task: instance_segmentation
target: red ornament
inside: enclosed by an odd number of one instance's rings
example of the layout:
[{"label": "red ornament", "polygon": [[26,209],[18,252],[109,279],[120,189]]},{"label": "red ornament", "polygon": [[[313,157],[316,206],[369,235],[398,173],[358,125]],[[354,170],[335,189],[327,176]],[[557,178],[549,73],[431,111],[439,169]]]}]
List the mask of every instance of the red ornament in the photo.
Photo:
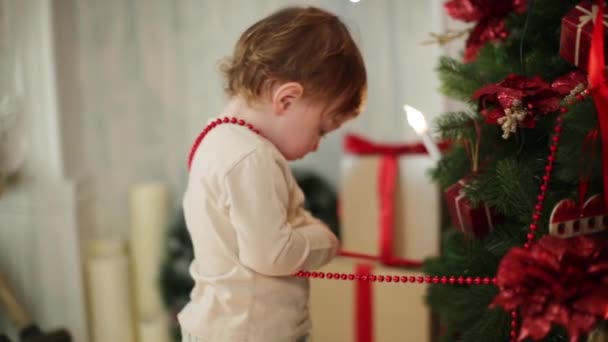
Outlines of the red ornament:
[{"label": "red ornament", "polygon": [[467,234],[472,234],[480,239],[485,236],[493,229],[493,225],[499,220],[499,217],[492,208],[487,205],[482,203],[477,207],[473,207],[462,189],[470,183],[471,176],[462,179],[445,190],[445,197],[450,215],[452,220],[452,224],[460,231]]},{"label": "red ornament", "polygon": [[[551,89],[563,96],[570,95],[576,87],[581,87],[581,92],[576,96],[581,95],[587,92],[587,75],[581,71],[577,70],[568,73],[554,80],[551,84]],[[577,100],[582,100],[582,97],[577,97]]]},{"label": "red ornament", "polygon": [[608,230],[608,210],[601,195],[595,195],[591,197],[581,206],[571,199],[564,199],[557,203],[552,212],[550,219],[550,234],[562,238],[568,238],[574,236],[596,233],[601,231]]},{"label": "red ornament", "polygon": [[[511,110],[517,107],[524,108],[527,113],[524,118],[520,121],[520,125],[524,127],[531,128],[535,126],[535,116],[538,114],[545,114],[559,110],[560,106],[561,96],[560,92],[565,81],[560,80],[559,86],[552,90],[552,86],[537,76],[529,78],[520,75],[510,74],[502,82],[487,85],[479,89],[474,93],[473,98],[479,100],[481,107],[485,109],[489,109],[484,116],[487,124],[498,124],[499,119],[505,116],[505,110]],[[567,90],[570,91],[572,87]]]},{"label": "red ornament", "polygon": [[593,129],[588,132],[581,147],[579,166],[579,174],[578,197],[577,201],[570,199],[565,199],[558,202],[552,212],[550,219],[550,233],[555,236],[565,238],[573,236],[596,233],[608,229],[608,208],[604,196],[596,195],[587,198],[591,168],[591,164],[596,157],[597,153],[596,149],[599,132],[598,129]]},{"label": "red ornament", "polygon": [[481,47],[487,43],[493,41],[501,41],[507,38],[508,34],[505,27],[505,17],[513,12],[521,13],[526,10],[527,4],[527,0],[452,0],[444,3],[444,8],[448,14],[453,18],[467,22],[476,22],[475,26],[467,39],[464,57],[465,62],[473,61],[476,57]]},{"label": "red ornament", "polygon": [[[563,17],[562,21],[559,54],[564,58],[584,71],[588,71],[589,54],[594,21],[599,8],[590,1],[582,1]],[[604,14],[603,18],[604,26],[604,35],[608,37],[608,14]],[[608,50],[608,45],[605,45],[605,51]]]},{"label": "red ornament", "polygon": [[521,317],[520,341],[529,337],[537,340],[545,337],[553,324],[563,325],[568,332],[571,342],[578,341],[578,337],[589,332],[599,320],[608,319],[608,243],[605,239],[586,236],[579,236],[569,239],[562,239],[547,235],[527,249],[517,247],[510,250],[501,260],[496,279],[496,283],[500,291],[490,307],[500,306],[509,311],[518,309]]}]

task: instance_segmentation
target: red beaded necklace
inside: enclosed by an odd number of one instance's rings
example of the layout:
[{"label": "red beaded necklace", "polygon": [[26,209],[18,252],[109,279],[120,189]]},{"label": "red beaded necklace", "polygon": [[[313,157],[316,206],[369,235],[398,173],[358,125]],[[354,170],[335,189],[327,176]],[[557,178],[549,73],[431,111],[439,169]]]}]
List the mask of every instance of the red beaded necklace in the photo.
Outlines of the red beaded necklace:
[{"label": "red beaded necklace", "polygon": [[192,160],[196,151],[202,140],[212,129],[220,125],[225,124],[236,124],[247,127],[253,132],[257,134],[260,134],[259,130],[255,129],[252,125],[241,119],[238,119],[234,117],[226,117],[222,118],[219,118],[213,121],[205,127],[201,133],[197,137],[191,148],[188,159],[188,169],[192,168],[191,167]]}]

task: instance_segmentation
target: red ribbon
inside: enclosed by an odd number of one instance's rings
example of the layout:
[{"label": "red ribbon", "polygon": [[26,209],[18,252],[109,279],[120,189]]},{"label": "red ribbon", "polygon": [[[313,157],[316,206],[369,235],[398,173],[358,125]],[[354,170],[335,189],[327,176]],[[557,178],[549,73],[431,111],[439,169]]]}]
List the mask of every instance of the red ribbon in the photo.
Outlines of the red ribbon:
[{"label": "red ribbon", "polygon": [[[424,155],[429,153],[423,143],[403,144],[378,144],[357,135],[349,134],[344,137],[344,150],[350,154],[359,155],[408,155],[417,154]],[[438,142],[438,147],[442,152],[448,149],[450,145],[449,142]]]},{"label": "red ribbon", "polygon": [[595,154],[596,150],[595,146],[598,138],[598,129],[594,128],[586,136],[581,149],[581,156],[579,164],[579,202],[578,204],[581,209],[585,205],[591,171],[592,159]]},{"label": "red ribbon", "polygon": [[[398,163],[397,156],[405,154],[428,154],[425,146],[421,143],[409,144],[378,144],[356,135],[346,135],[344,142],[344,148],[348,153],[358,155],[381,155],[381,159],[378,172],[378,186],[377,190],[379,195],[379,248],[380,254],[379,256],[347,251],[341,251],[340,256],[353,257],[370,260],[379,261],[386,265],[395,266],[414,267],[418,267],[422,266],[422,262],[417,260],[413,260],[395,257],[393,249],[394,233],[394,209],[395,189],[397,185]],[[446,141],[439,144],[439,150],[444,150],[450,146]]]},{"label": "red ribbon", "polygon": [[[355,282],[355,306],[355,334],[356,332],[355,341],[358,342],[373,342],[373,303],[372,282],[363,280],[359,280]],[[365,263],[359,263],[356,267],[356,275],[370,275],[372,270],[372,265]]]},{"label": "red ribbon", "polygon": [[390,264],[394,262],[395,258],[393,254],[394,228],[394,209],[395,187],[397,186],[398,162],[395,155],[383,156],[379,165],[378,178],[378,189],[380,201],[379,206],[379,215],[380,225],[382,232],[379,237],[379,247],[381,260],[386,264]]},{"label": "red ribbon", "polygon": [[396,266],[412,268],[418,268],[422,266],[422,262],[421,261],[406,259],[401,259],[395,258],[388,261],[383,260],[380,256],[367,254],[363,253],[341,250],[339,253],[340,256],[360,259],[383,263],[384,264],[392,266]]},{"label": "red ribbon", "polygon": [[592,40],[589,57],[589,83],[597,112],[600,131],[601,143],[602,167],[602,172],[604,191],[604,203],[608,203],[608,78],[605,71],[604,40],[604,29],[603,24],[604,2],[600,0],[598,5],[599,7],[593,30]]}]

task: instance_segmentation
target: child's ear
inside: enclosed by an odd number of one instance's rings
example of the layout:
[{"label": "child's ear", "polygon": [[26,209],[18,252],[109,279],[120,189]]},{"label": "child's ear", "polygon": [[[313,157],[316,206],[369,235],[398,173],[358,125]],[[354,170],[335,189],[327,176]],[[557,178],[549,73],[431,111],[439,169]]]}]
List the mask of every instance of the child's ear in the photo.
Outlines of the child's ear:
[{"label": "child's ear", "polygon": [[275,89],[272,95],[272,108],[274,113],[279,115],[283,115],[293,105],[294,101],[302,97],[303,95],[303,88],[301,84],[297,82],[288,82],[282,84]]}]

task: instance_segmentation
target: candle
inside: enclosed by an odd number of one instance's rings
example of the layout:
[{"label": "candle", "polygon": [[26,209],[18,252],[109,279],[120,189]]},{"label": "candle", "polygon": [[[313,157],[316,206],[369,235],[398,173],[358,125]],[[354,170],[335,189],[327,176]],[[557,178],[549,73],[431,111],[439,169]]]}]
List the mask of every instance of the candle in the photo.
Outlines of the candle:
[{"label": "candle", "polygon": [[93,240],[90,246],[90,255],[87,259],[87,281],[89,293],[90,313],[93,340],[97,342],[112,341],[134,342],[135,338],[133,329],[132,310],[132,296],[130,285],[129,261],[126,253],[124,241],[117,239]]},{"label": "candle", "polygon": [[408,105],[403,106],[408,122],[420,137],[430,156],[434,161],[438,161],[441,157],[440,151],[437,146],[433,141],[429,133],[429,130],[425,120],[423,114],[415,108]]},{"label": "candle", "polygon": [[134,277],[134,292],[138,319],[153,317],[164,310],[159,283],[160,271],[164,253],[166,232],[169,214],[169,188],[163,183],[141,183],[133,185],[130,191],[131,238],[130,247]]}]

